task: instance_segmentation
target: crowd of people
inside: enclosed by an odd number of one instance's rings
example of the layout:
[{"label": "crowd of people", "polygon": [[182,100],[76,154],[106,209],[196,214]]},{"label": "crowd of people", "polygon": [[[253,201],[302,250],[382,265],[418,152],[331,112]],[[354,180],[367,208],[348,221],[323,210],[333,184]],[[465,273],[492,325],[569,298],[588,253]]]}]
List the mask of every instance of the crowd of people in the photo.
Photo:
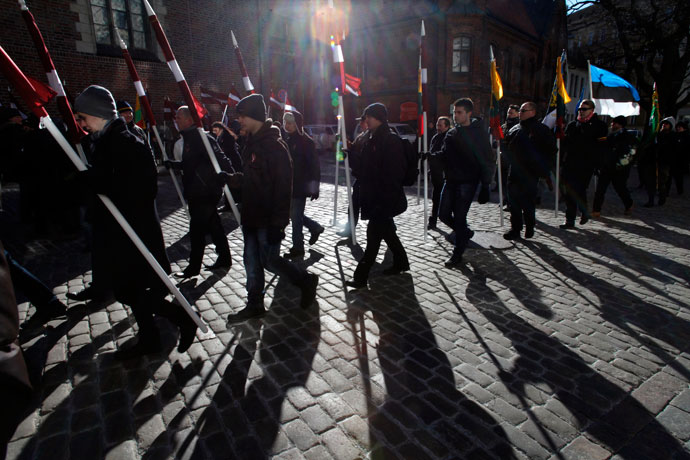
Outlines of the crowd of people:
[{"label": "crowd of people", "polygon": [[[187,267],[173,275],[183,280],[201,275],[207,235],[211,237],[217,257],[205,270],[227,272],[233,261],[220,213],[236,203],[240,209],[247,296],[246,306],[228,317],[229,324],[265,315],[265,269],[278,274],[301,289],[301,308],[309,308],[315,300],[319,277],[293,261],[305,255],[304,227],[309,232],[308,245],[315,245],[325,228],[306,214],[308,200],[319,199],[320,168],[314,142],[304,131],[302,113],[286,112],[280,124],[268,118],[263,96],[254,93],[239,101],[234,129],[216,121],[210,134],[199,130],[188,106],[179,107],[175,116],[180,135],[171,160],[164,161],[165,167],[181,175],[184,200],[188,204],[190,252]],[[18,112],[4,109],[0,133],[12,149],[2,157],[2,180],[17,181],[21,186],[20,215],[41,225],[41,206],[35,195],[48,180],[66,180],[80,198],[71,205],[59,204],[63,213],[70,213],[78,228],[88,228],[92,265],[92,283],[80,291],[67,293],[68,298],[79,301],[104,298],[113,293],[115,299],[130,306],[139,328],[136,341],[116,351],[117,358],[128,359],[162,350],[153,317],[161,315],[180,329],[179,350],[184,352],[194,341],[196,326],[177,302],[167,301],[167,289],[95,194],[109,196],[165,272],[171,272],[156,206],[158,169],[145,132],[134,124],[131,105],[123,101],[116,103],[108,89],[90,85],[76,99],[74,105],[77,122],[89,135],[82,141],[90,167],[82,174],[67,165],[57,146],[34,121],[24,122]],[[627,129],[625,116],[612,118],[609,128],[596,113],[593,100],[581,101],[576,119],[566,126],[561,145],[560,185],[566,210],[562,229],[574,229],[578,213],[580,226],[600,216],[607,188],[611,184],[621,199],[626,216],[632,213],[633,203],[627,183],[632,165],[637,163],[642,184],[650,195],[646,206],[663,205],[675,180],[677,193],[683,193],[683,175],[687,173],[690,141],[686,123],[664,118],[655,142],[640,141]],[[353,176],[351,220],[339,235],[350,238],[360,217],[367,222],[366,248],[346,286],[356,289],[365,288],[383,240],[393,254],[393,264],[383,270],[383,275],[397,275],[410,269],[407,253],[397,234],[394,218],[407,210],[404,182],[410,166],[404,141],[389,128],[387,107],[379,102],[367,106],[360,118],[362,133],[345,148]],[[488,203],[497,165],[496,149],[482,120],[474,115],[474,103],[467,97],[454,101],[452,117],[438,117],[429,150],[420,156],[428,161],[432,188],[432,208],[426,228],[436,230],[439,221],[450,228],[454,249],[445,267],[459,266],[473,233],[467,218],[473,201]],[[535,102],[509,106],[500,143],[503,190],[510,214],[510,229],[503,235],[508,241],[534,237],[540,182],[554,188],[557,147],[555,133],[540,121]],[[22,170],[22,162],[29,152],[50,157],[51,164],[37,177]],[[42,303],[53,305],[46,318],[65,313],[55,296],[45,294]],[[280,248],[288,223],[292,225],[291,248],[281,256]],[[594,174],[598,176],[591,210],[587,203],[587,189]],[[226,185],[232,193],[223,198]]]}]

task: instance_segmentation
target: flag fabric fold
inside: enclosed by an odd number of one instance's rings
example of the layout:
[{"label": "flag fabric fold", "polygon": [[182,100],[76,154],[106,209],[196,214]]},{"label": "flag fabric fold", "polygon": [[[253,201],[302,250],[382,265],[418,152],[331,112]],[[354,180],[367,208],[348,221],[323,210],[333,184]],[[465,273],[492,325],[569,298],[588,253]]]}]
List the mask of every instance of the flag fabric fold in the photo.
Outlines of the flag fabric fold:
[{"label": "flag fabric fold", "polygon": [[277,110],[284,110],[285,104],[278,100],[274,93],[272,89],[271,90],[271,91],[269,99],[269,105],[273,108]]},{"label": "flag fabric fold", "polygon": [[490,125],[492,136],[497,139],[503,139],[504,137],[500,121],[500,113],[499,102],[503,95],[503,89],[501,80],[497,70],[496,60],[494,56],[492,47],[490,47],[490,69],[491,87],[490,110]]},{"label": "flag fabric fold", "polygon": [[589,67],[589,73],[591,80],[592,99],[595,103],[596,107],[596,112],[601,115],[618,116],[632,116],[639,115],[640,111],[639,102],[640,99],[639,94],[635,87],[623,78],[609,71],[590,64]]},{"label": "flag fabric fold", "polygon": [[227,97],[225,94],[211,90],[201,86],[200,89],[200,101],[206,104],[216,104],[223,105],[227,104]]},{"label": "flag fabric fold", "polygon": [[[562,55],[557,58],[556,69],[556,75],[549,104],[549,109],[555,110],[556,118],[554,126],[556,130],[555,134],[558,139],[561,139],[565,137],[564,130],[566,109],[565,104],[569,103],[571,99],[566,90],[563,75],[563,67],[565,66],[566,58],[566,53],[564,49]],[[546,118],[549,118],[548,114]]]},{"label": "flag fabric fold", "polygon": [[345,73],[345,87],[346,91],[355,96],[361,96],[362,94],[360,87],[361,85],[361,79]]},{"label": "flag fabric fold", "polygon": [[57,93],[46,85],[35,80],[31,79],[24,75],[4,49],[0,45],[0,70],[7,80],[16,90],[23,101],[30,110],[39,118],[49,116],[44,107]]}]

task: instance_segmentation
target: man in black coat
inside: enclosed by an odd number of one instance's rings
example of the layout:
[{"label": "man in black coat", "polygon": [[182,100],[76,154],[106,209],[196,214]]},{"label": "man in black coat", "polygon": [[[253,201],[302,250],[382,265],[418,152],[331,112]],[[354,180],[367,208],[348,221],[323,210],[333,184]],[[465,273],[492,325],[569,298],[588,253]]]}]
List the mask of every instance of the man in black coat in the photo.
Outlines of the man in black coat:
[{"label": "man in black coat", "polygon": [[605,145],[606,137],[608,133],[607,126],[594,111],[596,106],[592,100],[586,99],[580,103],[577,119],[569,123],[565,130],[565,137],[562,142],[562,149],[565,154],[563,169],[564,196],[566,203],[565,223],[560,225],[560,229],[570,229],[575,227],[575,219],[579,208],[581,215],[580,224],[583,225],[589,221],[590,215],[587,206],[587,188]]},{"label": "man in black coat", "polygon": [[[183,175],[182,179],[185,197],[188,203],[190,216],[190,228],[189,232],[191,245],[189,264],[183,272],[174,273],[177,278],[188,278],[196,276],[200,273],[206,240],[206,235],[210,234],[218,255],[215,263],[207,267],[211,270],[221,269],[228,270],[232,263],[228,241],[216,207],[222,192],[222,183],[218,178],[190,111],[186,105],[177,109],[175,117],[183,139],[183,152],[181,161],[167,161],[165,166],[182,170]],[[222,170],[233,172],[229,161],[212,136],[205,133]]]},{"label": "man in black coat", "polygon": [[438,118],[436,125],[437,133],[432,137],[430,148],[429,164],[431,180],[433,189],[432,194],[432,209],[427,228],[430,230],[436,229],[437,222],[442,189],[444,184],[444,180],[443,165],[438,155],[442,148],[446,134],[451,126],[451,121],[449,117],[443,116]]},{"label": "man in black coat", "polygon": [[368,106],[362,115],[365,119],[369,130],[369,137],[365,139],[361,154],[357,156],[352,168],[360,171],[360,199],[362,219],[369,220],[367,228],[367,242],[365,252],[354,273],[352,280],[345,282],[348,286],[356,288],[366,287],[369,272],[375,261],[383,239],[393,254],[393,265],[382,272],[387,275],[395,275],[410,269],[406,252],[397,235],[393,218],[407,210],[407,201],[402,184],[406,169],[406,161],[402,144],[403,140],[390,130],[387,120],[387,109],[382,103],[375,103]]},{"label": "man in black coat", "polygon": [[280,244],[285,235],[284,230],[289,221],[292,190],[292,164],[286,144],[282,139],[279,129],[266,120],[266,109],[263,97],[259,94],[252,94],[242,99],[237,106],[240,123],[247,136],[242,155],[243,173],[221,174],[232,188],[241,188],[243,199],[242,230],[244,239],[244,263],[247,275],[248,302],[246,308],[228,316],[228,323],[234,323],[262,316],[266,313],[264,306],[265,268],[284,277],[301,289],[301,307],[307,309],[315,299],[319,277],[280,256]]},{"label": "man in black coat", "polygon": [[303,130],[303,116],[298,112],[286,112],[283,117],[283,123],[285,130],[285,141],[288,147],[293,164],[293,180],[291,210],[292,232],[292,246],[285,257],[290,258],[302,257],[304,253],[304,246],[303,227],[306,226],[310,233],[309,245],[316,243],[320,235],[324,231],[324,227],[304,214],[307,197],[314,201],[319,198],[320,175],[320,165],[314,142]]},{"label": "man in black coat", "polygon": [[553,158],[557,150],[555,137],[552,131],[536,117],[536,104],[532,102],[524,102],[519,110],[520,123],[511,128],[506,135],[505,142],[508,148],[504,153],[510,170],[508,178],[508,199],[511,215],[511,230],[504,234],[504,239],[511,240],[520,238],[524,222],[525,230],[525,238],[533,238],[536,220],[535,209],[539,178],[548,177]]},{"label": "man in black coat", "polygon": [[[508,187],[507,187],[509,171],[510,167],[506,155],[508,149],[508,145],[504,136],[504,139],[500,141],[502,166],[501,171],[500,170],[503,189],[503,195],[504,203],[508,203]],[[508,134],[510,130],[520,122],[519,114],[520,106],[512,103],[507,110],[506,118],[502,128],[504,135]],[[505,204],[504,210],[508,211],[510,207],[509,204]]]},{"label": "man in black coat", "polygon": [[[168,273],[170,269],[155,203],[157,191],[157,171],[151,150],[136,136],[129,131],[124,121],[117,116],[115,102],[107,89],[95,85],[87,88],[76,98],[74,106],[78,122],[90,135],[93,141],[93,161],[90,169],[85,172],[85,180],[96,193],[109,197],[159,264]],[[183,352],[190,346],[195,336],[196,326],[180,306],[165,300],[168,290],[114,218],[102,203],[98,202],[94,210],[93,233],[101,233],[108,244],[103,250],[111,267],[112,285],[116,300],[130,306],[139,327],[138,340],[134,346],[118,350],[117,358],[126,359],[160,351],[161,345],[158,331],[154,323],[153,314],[167,317],[181,330],[178,351]]]},{"label": "man in black coat", "polygon": [[474,233],[467,225],[467,215],[479,184],[482,183],[478,199],[480,204],[488,202],[490,195],[489,187],[493,176],[496,159],[495,152],[491,147],[487,130],[479,118],[472,118],[473,102],[468,98],[460,98],[454,102],[454,117],[455,127],[447,132],[441,152],[438,154],[444,166],[445,182],[441,197],[439,217],[442,222],[453,229],[455,233],[455,247],[452,255],[445,263],[446,268],[459,265],[468,243]]},{"label": "man in black coat", "polygon": [[633,201],[627,187],[627,182],[629,175],[635,147],[637,143],[635,136],[625,129],[627,119],[623,116],[617,116],[611,122],[611,133],[607,136],[606,147],[600,170],[600,174],[595,193],[593,204],[592,217],[600,217],[605,195],[609,184],[613,185],[614,189],[623,202],[626,216],[632,213]]},{"label": "man in black coat", "polygon": [[128,130],[148,144],[148,141],[146,133],[143,129],[134,122],[134,115],[133,110],[129,102],[123,100],[117,101],[117,110],[119,115],[125,122],[127,126]]},{"label": "man in black coat", "polygon": [[[232,169],[237,172],[242,171],[242,162],[239,145],[239,136],[221,122],[216,121],[212,125],[212,132],[219,146],[232,165]],[[228,212],[232,210],[231,206],[227,199],[227,197],[223,196],[224,205],[219,210],[219,212]],[[241,194],[239,190],[232,190],[232,197],[239,206],[241,203]]]}]

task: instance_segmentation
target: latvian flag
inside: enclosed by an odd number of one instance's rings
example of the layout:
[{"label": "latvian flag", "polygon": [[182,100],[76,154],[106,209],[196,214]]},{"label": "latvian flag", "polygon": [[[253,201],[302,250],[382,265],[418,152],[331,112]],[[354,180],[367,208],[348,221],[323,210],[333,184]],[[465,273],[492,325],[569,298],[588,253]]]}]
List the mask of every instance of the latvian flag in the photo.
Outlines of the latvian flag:
[{"label": "latvian flag", "polygon": [[273,90],[271,88],[271,91],[269,101],[269,105],[275,109],[278,110],[283,110],[284,108],[284,104],[279,101],[274,94]]},{"label": "latvian flag", "polygon": [[213,91],[204,87],[200,87],[200,97],[201,101],[205,104],[214,104],[225,105],[227,102],[227,98],[224,94]]},{"label": "latvian flag", "polygon": [[284,106],[284,111],[289,112],[299,112],[291,103],[289,100],[288,96],[286,94],[286,98]]},{"label": "latvian flag", "polygon": [[345,73],[345,87],[346,91],[356,96],[361,96],[362,94],[360,88],[361,83],[361,79],[358,78]]},{"label": "latvian flag", "polygon": [[638,103],[640,99],[638,91],[628,82],[619,76],[611,72],[590,64],[590,69],[592,93],[591,98],[596,104],[596,113],[613,117],[618,116],[634,116],[640,114],[640,108]]}]

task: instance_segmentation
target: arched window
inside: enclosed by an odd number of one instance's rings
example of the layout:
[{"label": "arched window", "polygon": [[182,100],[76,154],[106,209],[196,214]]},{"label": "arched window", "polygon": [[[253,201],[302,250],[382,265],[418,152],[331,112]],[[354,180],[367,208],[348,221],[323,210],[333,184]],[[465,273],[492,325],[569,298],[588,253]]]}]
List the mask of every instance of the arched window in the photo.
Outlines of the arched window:
[{"label": "arched window", "polygon": [[466,36],[460,36],[453,39],[452,58],[452,71],[458,73],[466,73],[470,71],[471,43],[471,38]]},{"label": "arched window", "polygon": [[118,45],[115,41],[113,26],[117,27],[120,35],[129,48],[148,49],[147,31],[148,23],[142,0],[90,0],[96,43],[100,45]]}]

